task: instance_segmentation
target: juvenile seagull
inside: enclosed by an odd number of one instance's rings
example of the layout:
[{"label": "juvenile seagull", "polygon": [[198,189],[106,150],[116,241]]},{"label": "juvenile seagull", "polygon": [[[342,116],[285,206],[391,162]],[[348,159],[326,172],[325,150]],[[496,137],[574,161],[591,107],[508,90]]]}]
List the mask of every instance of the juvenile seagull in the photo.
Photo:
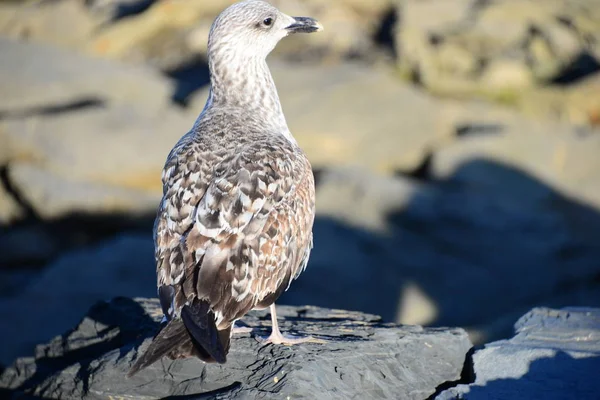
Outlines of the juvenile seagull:
[{"label": "juvenile seagull", "polygon": [[157,265],[158,294],[164,315],[162,328],[143,355],[139,357],[129,372],[129,377],[164,356],[174,359],[195,356],[206,362],[224,363],[229,349],[233,324],[250,310],[271,307],[272,331],[266,343],[291,344],[306,341],[311,338],[286,338],[279,331],[274,303],[306,267],[312,245],[312,229],[315,211],[314,180],[309,162],[288,129],[275,86],[266,62],[266,57],[281,39],[293,33],[318,31],[323,28],[315,19],[304,17],[289,17],[264,1],[248,0],[233,4],[218,16],[211,27],[208,43],[208,59],[211,81],[210,92],[205,106],[190,132],[183,136],[169,154],[162,174],[163,194],[154,227],[155,257]]}]

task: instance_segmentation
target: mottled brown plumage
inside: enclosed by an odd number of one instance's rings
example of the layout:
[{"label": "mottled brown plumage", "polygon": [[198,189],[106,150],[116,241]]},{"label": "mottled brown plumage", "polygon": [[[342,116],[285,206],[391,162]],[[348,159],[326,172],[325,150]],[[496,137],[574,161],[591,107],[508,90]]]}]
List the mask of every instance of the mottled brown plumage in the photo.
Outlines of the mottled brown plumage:
[{"label": "mottled brown plumage", "polygon": [[137,360],[130,372],[130,376],[165,355],[174,358],[196,356],[207,362],[225,362],[233,323],[251,309],[269,307],[306,267],[312,245],[312,228],[315,210],[314,182],[310,164],[288,129],[265,58],[279,40],[291,32],[320,30],[320,26],[313,19],[289,17],[264,2],[252,0],[235,4],[224,11],[213,24],[209,38],[209,65],[211,72],[211,91],[205,107],[191,131],[180,139],[168,156],[162,178],[164,195],[155,221],[154,234],[159,295],[165,316],[163,327],[144,354]]}]

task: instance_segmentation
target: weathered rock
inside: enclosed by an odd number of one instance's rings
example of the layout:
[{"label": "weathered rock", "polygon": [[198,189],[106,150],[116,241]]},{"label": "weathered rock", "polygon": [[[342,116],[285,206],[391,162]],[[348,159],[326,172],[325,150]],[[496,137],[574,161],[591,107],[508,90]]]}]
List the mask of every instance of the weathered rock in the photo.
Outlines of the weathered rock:
[{"label": "weathered rock", "polygon": [[15,296],[0,300],[0,320],[9,321],[0,331],[0,341],[4,344],[0,352],[0,362],[7,364],[16,357],[28,354],[36,344],[47,340],[73,326],[91,305],[98,301],[122,295],[143,296],[155,296],[156,281],[151,235],[146,236],[125,235],[87,250],[78,250],[63,256],[48,266],[42,274],[21,290],[16,290]]},{"label": "weathered rock", "polygon": [[597,378],[597,372],[600,368],[600,309],[582,308],[566,308],[558,310],[537,307],[523,317],[515,324],[516,334],[512,339],[488,344],[485,348],[476,352],[473,357],[473,368],[475,376],[475,382],[469,385],[460,385],[450,389],[437,396],[436,400],[467,399],[472,400],[529,399],[536,398],[569,400],[597,398],[600,391],[600,383]]},{"label": "weathered rock", "polygon": [[[526,90],[554,81],[571,80],[596,72],[600,55],[600,49],[597,45],[600,34],[600,4],[597,0],[577,1],[554,0],[541,3],[533,1],[507,0],[481,3],[467,0],[433,1],[404,0],[399,2],[398,11],[402,22],[397,26],[396,39],[399,67],[404,74],[414,78],[434,92],[455,95],[482,95],[513,104],[519,104]],[[556,116],[556,111],[550,110],[547,116]]]},{"label": "weathered rock", "polygon": [[[208,398],[296,398],[345,399],[354,397],[424,399],[435,393],[437,387],[445,382],[459,380],[467,352],[471,346],[465,332],[460,329],[426,329],[416,326],[401,326],[380,323],[380,317],[360,313],[311,307],[278,307],[282,328],[298,334],[310,334],[328,341],[324,344],[309,344],[294,346],[261,345],[248,334],[234,336],[227,364],[204,364],[196,359],[172,361],[164,359],[130,379],[124,377],[138,353],[145,348],[158,325],[161,310],[156,300],[117,298],[111,301],[96,304],[76,328],[44,345],[38,346],[35,358],[19,359],[0,376],[0,387],[15,390],[16,397],[23,392],[46,398],[87,399],[114,397],[133,397],[141,399],[152,399],[170,396],[200,396]],[[270,325],[267,311],[251,312],[242,321],[255,330],[251,335],[267,333]]]}]

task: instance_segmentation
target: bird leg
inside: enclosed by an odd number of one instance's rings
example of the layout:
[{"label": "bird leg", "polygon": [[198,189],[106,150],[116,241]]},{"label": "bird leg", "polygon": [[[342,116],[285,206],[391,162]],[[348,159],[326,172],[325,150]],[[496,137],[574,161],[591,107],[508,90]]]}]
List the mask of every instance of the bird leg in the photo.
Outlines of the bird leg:
[{"label": "bird leg", "polygon": [[297,344],[310,342],[313,343],[325,343],[325,340],[317,339],[311,336],[303,337],[296,337],[284,335],[280,332],[279,326],[277,320],[275,304],[273,303],[270,307],[271,318],[272,324],[272,329],[271,334],[267,337],[259,337],[259,341],[265,344],[271,343],[274,344],[292,345]]}]

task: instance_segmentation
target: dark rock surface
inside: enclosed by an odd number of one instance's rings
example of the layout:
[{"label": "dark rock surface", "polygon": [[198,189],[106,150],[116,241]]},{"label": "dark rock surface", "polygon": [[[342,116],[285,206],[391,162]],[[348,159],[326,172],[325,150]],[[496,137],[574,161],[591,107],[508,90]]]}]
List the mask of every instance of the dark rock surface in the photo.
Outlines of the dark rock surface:
[{"label": "dark rock surface", "polygon": [[473,355],[473,367],[476,378],[474,383],[467,385],[459,385],[444,392],[435,398],[438,400],[467,399],[471,400],[530,399],[562,400],[577,399],[596,399],[600,397],[600,381],[598,380],[600,368],[600,309],[582,308],[566,308],[559,310],[544,308],[535,308],[521,318],[515,325],[516,335],[511,339],[490,343]]},{"label": "dark rock surface", "polygon": [[309,344],[291,347],[259,344],[252,336],[256,334],[267,334],[271,328],[267,311],[253,312],[243,319],[244,323],[255,329],[253,333],[234,336],[228,363],[224,365],[204,364],[195,359],[172,361],[164,359],[130,379],[124,377],[141,348],[147,346],[160,316],[157,300],[116,298],[111,301],[96,304],[77,327],[46,344],[37,347],[35,357],[19,359],[0,375],[0,394],[20,398],[34,395],[42,398],[87,399],[224,398],[316,398],[320,399],[381,398],[425,399],[435,394],[439,386],[460,380],[466,355],[472,345],[462,329],[427,329],[417,326],[403,326],[382,323],[380,317],[361,313],[310,307],[278,307],[282,330],[304,335],[311,334],[328,342],[324,344]]}]

